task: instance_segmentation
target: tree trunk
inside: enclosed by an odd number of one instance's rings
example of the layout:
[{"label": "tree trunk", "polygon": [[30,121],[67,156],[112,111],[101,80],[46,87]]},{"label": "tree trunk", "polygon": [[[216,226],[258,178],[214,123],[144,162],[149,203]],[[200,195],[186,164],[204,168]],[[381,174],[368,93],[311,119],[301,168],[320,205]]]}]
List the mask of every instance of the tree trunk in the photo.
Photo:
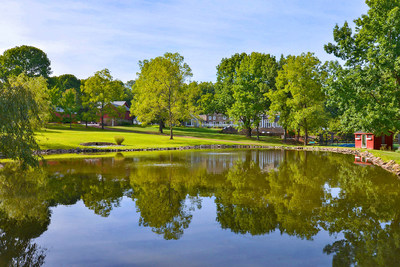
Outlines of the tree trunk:
[{"label": "tree trunk", "polygon": [[160,120],[159,123],[159,131],[162,135],[163,133],[163,129],[164,125],[163,120]]},{"label": "tree trunk", "polygon": [[173,140],[173,129],[172,124],[171,122],[170,129],[170,140]]},{"label": "tree trunk", "polygon": [[104,130],[104,116],[102,113],[101,118],[102,129]]},{"label": "tree trunk", "polygon": [[286,144],[287,140],[287,130],[288,129],[284,128],[284,141]]},{"label": "tree trunk", "polygon": [[72,127],[72,114],[70,112],[70,130]]},{"label": "tree trunk", "polygon": [[308,132],[306,127],[305,129],[305,133],[304,142],[304,146],[307,146],[308,142]]},{"label": "tree trunk", "polygon": [[246,129],[246,137],[251,138],[252,134],[252,130],[250,126],[247,126]]},{"label": "tree trunk", "polygon": [[88,128],[88,120],[86,120],[85,123],[86,124],[86,128]]},{"label": "tree trunk", "polygon": [[257,140],[259,141],[260,140],[259,135],[259,126],[258,124],[256,129],[257,133]]},{"label": "tree trunk", "polygon": [[297,132],[296,142],[299,142],[300,133],[300,129],[298,129]]}]

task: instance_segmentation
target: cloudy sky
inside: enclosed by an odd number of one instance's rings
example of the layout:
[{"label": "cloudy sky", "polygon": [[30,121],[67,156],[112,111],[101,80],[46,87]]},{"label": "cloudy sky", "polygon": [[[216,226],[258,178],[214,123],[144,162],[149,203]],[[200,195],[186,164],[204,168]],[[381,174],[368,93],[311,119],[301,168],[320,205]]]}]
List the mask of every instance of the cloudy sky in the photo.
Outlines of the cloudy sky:
[{"label": "cloudy sky", "polygon": [[258,52],[269,53],[277,57],[290,54],[294,55],[309,51],[313,52],[322,60],[334,59],[323,51],[323,45],[332,40],[332,30],[336,23],[342,25],[345,20],[351,21],[367,11],[364,0],[208,0],[201,1],[177,0],[154,1],[146,0],[1,0],[0,11],[0,53],[7,49],[21,45],[31,45],[42,49],[49,57],[54,75],[70,73],[80,78],[86,78],[101,69],[108,68],[114,77],[124,81],[135,79],[139,60],[154,58],[167,52],[179,52],[192,69],[194,75],[192,80],[205,81],[216,81],[216,67],[223,58],[239,52]]}]

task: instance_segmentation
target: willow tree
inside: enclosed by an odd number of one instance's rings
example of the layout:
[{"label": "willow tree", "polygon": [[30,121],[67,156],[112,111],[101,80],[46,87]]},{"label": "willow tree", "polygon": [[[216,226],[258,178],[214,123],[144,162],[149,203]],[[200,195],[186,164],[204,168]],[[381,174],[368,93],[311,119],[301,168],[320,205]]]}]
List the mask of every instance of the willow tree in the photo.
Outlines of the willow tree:
[{"label": "willow tree", "polygon": [[34,166],[38,165],[37,159],[32,152],[39,149],[34,136],[32,123],[38,119],[38,107],[33,93],[26,87],[21,85],[15,86],[0,83],[0,154],[7,158],[18,160],[25,166],[29,165]]},{"label": "willow tree", "polygon": [[12,76],[8,78],[8,82],[11,87],[21,87],[25,88],[29,90],[34,100],[37,107],[35,110],[36,114],[32,114],[33,111],[30,111],[29,118],[31,122],[32,127],[38,129],[44,126],[48,121],[51,115],[50,107],[50,103],[46,79],[43,77],[30,77],[24,73],[19,74],[21,75],[16,76]]},{"label": "willow tree", "polygon": [[153,121],[157,121],[160,126],[160,132],[162,132],[163,123],[167,122],[170,128],[170,139],[173,139],[173,130],[172,128],[174,124],[179,124],[179,120],[186,115],[189,103],[186,98],[187,94],[184,89],[185,79],[193,75],[190,68],[184,61],[184,57],[176,53],[165,53],[164,56],[160,56],[153,59],[141,61],[139,62],[140,70],[138,77],[134,86],[134,100],[130,111],[145,125]]}]

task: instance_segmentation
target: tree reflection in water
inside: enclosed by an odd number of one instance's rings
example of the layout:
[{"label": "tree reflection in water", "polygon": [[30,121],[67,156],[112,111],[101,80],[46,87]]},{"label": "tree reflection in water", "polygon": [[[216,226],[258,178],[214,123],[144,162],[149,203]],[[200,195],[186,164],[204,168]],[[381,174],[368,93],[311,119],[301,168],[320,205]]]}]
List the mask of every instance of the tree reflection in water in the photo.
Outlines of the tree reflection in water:
[{"label": "tree reflection in water", "polygon": [[101,216],[108,217],[114,208],[118,207],[124,197],[132,199],[140,216],[138,224],[144,227],[150,227],[153,232],[168,240],[181,238],[193,219],[194,212],[202,207],[201,198],[214,197],[216,206],[216,220],[222,228],[238,234],[263,235],[277,231],[303,239],[312,240],[319,232],[324,231],[343,238],[325,246],[322,252],[333,256],[333,266],[367,265],[376,266],[391,266],[400,261],[400,184],[396,177],[377,167],[363,167],[353,164],[350,156],[308,152],[250,150],[246,151],[217,153],[195,152],[171,152],[147,154],[133,158],[125,158],[120,155],[113,159],[98,159],[54,161],[40,169],[21,172],[11,164],[0,170],[0,240],[1,244],[0,265],[41,265],[45,257],[45,250],[37,246],[32,240],[46,231],[50,221],[50,208],[59,205],[71,205],[81,200],[88,209]]}]

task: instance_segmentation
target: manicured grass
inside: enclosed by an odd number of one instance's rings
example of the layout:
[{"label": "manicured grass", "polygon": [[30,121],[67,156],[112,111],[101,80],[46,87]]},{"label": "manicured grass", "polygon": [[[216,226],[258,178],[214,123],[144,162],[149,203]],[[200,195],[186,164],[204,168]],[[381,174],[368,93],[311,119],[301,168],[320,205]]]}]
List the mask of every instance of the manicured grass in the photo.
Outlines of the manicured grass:
[{"label": "manicured grass", "polygon": [[[123,136],[125,140],[122,148],[126,149],[141,148],[168,147],[175,147],[191,145],[222,144],[254,144],[267,145],[280,144],[279,138],[263,138],[263,141],[258,141],[254,139],[249,139],[243,136],[235,135],[220,134],[214,130],[197,128],[196,130],[190,129],[177,129],[177,132],[182,133],[187,132],[189,137],[185,137],[175,136],[174,140],[170,140],[168,135],[162,135],[139,133],[127,132],[125,131],[133,128],[129,127],[122,127],[112,130],[103,130],[91,127],[86,128],[82,125],[74,125],[70,130],[68,125],[58,125],[54,124],[45,129],[36,132],[36,137],[41,149],[71,149],[79,147],[84,148],[79,144],[87,142],[109,142],[114,143],[114,136]],[[152,127],[147,128],[152,129]]]},{"label": "manicured grass", "polygon": [[379,157],[384,161],[387,162],[391,160],[393,160],[398,164],[400,164],[400,153],[395,151],[389,151],[373,150],[369,150],[367,151],[371,152],[374,156]]},{"label": "manicured grass", "polygon": [[[224,140],[249,142],[250,141],[257,141],[254,135],[251,140],[243,135],[229,134],[220,134],[221,129],[217,128],[204,128],[182,127],[174,127],[173,130],[174,136],[187,136],[199,138]],[[158,126],[145,126],[147,127],[139,126],[118,126],[114,127],[108,127],[114,129],[125,131],[132,130],[130,131],[139,132],[159,134]],[[270,144],[281,144],[280,139],[276,137],[260,136],[260,141],[269,143]],[[170,133],[169,127],[163,130],[165,135],[169,135]]]}]

